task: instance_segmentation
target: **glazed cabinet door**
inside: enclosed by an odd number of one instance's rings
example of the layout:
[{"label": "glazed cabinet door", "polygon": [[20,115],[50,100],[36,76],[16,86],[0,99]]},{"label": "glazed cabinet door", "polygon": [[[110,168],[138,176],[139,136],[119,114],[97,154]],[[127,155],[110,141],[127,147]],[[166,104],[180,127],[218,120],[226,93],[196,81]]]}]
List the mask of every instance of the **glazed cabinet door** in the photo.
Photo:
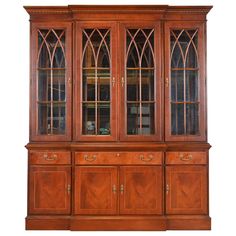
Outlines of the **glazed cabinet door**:
[{"label": "glazed cabinet door", "polygon": [[59,23],[55,24],[45,23],[32,23],[31,28],[31,96],[31,110],[30,114],[31,118],[31,141],[65,141],[71,139],[71,85],[72,81],[71,72],[71,23]]},{"label": "glazed cabinet door", "polygon": [[187,23],[169,22],[165,24],[165,110],[165,141],[206,141],[206,134],[205,85],[205,23]]},{"label": "glazed cabinet door", "polygon": [[208,210],[207,203],[207,198],[208,194],[207,189],[207,168],[204,166],[167,166],[166,169],[166,214],[207,214]]},{"label": "glazed cabinet door", "polygon": [[120,214],[162,214],[162,203],[163,205],[162,199],[163,191],[162,185],[163,187],[162,180],[163,176],[162,175],[162,166],[126,166],[124,167],[120,167]]},{"label": "glazed cabinet door", "polygon": [[29,214],[69,214],[71,209],[70,203],[71,201],[71,167],[65,167],[59,166],[61,167],[49,166],[43,167],[35,166],[31,166],[29,170]]},{"label": "glazed cabinet door", "polygon": [[85,166],[81,167],[75,167],[75,203],[74,210],[75,208],[75,214],[82,214],[89,215],[98,214],[107,215],[116,214],[117,212],[117,167],[88,167]]},{"label": "glazed cabinet door", "polygon": [[120,29],[120,53],[121,57],[120,68],[120,77],[119,81],[120,95],[119,97],[120,101],[120,136],[122,140],[131,141],[142,141],[161,140],[162,135],[161,128],[161,46],[160,26],[159,22],[147,23],[135,23],[122,23]]},{"label": "glazed cabinet door", "polygon": [[76,58],[75,68],[77,79],[76,79],[74,108],[75,110],[75,116],[76,140],[96,141],[108,141],[115,140],[117,133],[116,128],[117,116],[117,103],[116,105],[117,97],[117,63],[116,59],[117,55],[117,41],[116,43],[117,35],[116,24],[110,23],[91,23],[85,22],[77,24],[76,43],[76,48],[75,52]]}]

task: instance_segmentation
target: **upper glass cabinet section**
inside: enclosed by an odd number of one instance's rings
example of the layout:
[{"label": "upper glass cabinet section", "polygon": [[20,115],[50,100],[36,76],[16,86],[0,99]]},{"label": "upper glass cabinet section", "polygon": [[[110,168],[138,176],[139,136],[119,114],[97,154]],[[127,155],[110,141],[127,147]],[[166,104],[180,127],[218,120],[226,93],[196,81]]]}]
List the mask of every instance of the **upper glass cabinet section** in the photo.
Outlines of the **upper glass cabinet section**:
[{"label": "upper glass cabinet section", "polygon": [[53,29],[38,29],[38,67],[37,72],[38,76],[38,94],[37,98],[38,110],[38,134],[45,135],[49,135],[64,134],[66,125],[65,120],[66,115],[65,106],[66,102],[65,85],[65,30]]},{"label": "upper glass cabinet section", "polygon": [[171,62],[171,135],[199,135],[199,73],[198,50],[198,29],[183,29],[181,30],[171,30],[170,40],[171,44],[171,56],[170,54]]},{"label": "upper glass cabinet section", "polygon": [[[155,67],[154,44],[154,28],[127,28],[125,34],[126,34],[125,67],[125,76],[126,94],[125,98],[126,112],[126,125],[127,129],[126,131],[126,135],[151,135],[155,133]],[[122,85],[123,87],[123,80]]]},{"label": "upper glass cabinet section", "polygon": [[110,116],[111,110],[111,53],[110,40],[111,34],[110,29],[104,28],[93,28],[89,29],[83,29],[82,34],[82,103],[82,134],[85,135],[102,136],[111,134],[111,114]]}]

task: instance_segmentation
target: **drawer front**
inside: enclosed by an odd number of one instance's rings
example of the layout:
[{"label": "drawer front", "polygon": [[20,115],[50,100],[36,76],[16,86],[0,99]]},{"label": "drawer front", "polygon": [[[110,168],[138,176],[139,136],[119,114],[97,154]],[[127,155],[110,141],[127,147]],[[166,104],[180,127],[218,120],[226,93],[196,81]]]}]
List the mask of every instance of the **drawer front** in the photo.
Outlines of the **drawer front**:
[{"label": "drawer front", "polygon": [[75,155],[75,163],[81,165],[102,165],[111,164],[122,165],[135,164],[146,165],[144,164],[153,165],[160,165],[162,164],[162,160],[163,154],[162,152],[76,152]]},{"label": "drawer front", "polygon": [[70,152],[65,151],[63,152],[52,152],[44,151],[46,152],[41,151],[39,152],[30,152],[30,164],[47,164],[45,165],[52,164],[71,164],[71,156]]},{"label": "drawer front", "polygon": [[166,164],[207,164],[207,153],[205,152],[167,152],[166,155]]}]

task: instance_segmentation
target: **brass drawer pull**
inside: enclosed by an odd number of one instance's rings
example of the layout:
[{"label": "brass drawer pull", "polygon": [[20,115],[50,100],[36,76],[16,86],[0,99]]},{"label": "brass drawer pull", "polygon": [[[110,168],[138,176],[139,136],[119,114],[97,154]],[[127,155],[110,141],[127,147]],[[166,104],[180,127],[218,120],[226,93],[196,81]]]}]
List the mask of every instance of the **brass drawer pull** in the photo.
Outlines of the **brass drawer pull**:
[{"label": "brass drawer pull", "polygon": [[145,158],[145,156],[144,155],[140,155],[139,157],[141,161],[148,162],[152,160],[153,160],[153,155],[147,155],[149,156]]},{"label": "brass drawer pull", "polygon": [[116,157],[120,157],[120,153],[118,153],[117,152]]},{"label": "brass drawer pull", "polygon": [[179,156],[180,160],[184,161],[188,161],[192,160],[192,155],[191,154],[183,155],[185,154],[180,154]]},{"label": "brass drawer pull", "polygon": [[96,160],[96,155],[88,156],[90,155],[84,155],[84,160],[91,162]]},{"label": "brass drawer pull", "polygon": [[53,161],[57,160],[57,156],[58,155],[54,154],[51,156],[47,156],[49,155],[45,154],[43,156],[45,160],[49,161]]},{"label": "brass drawer pull", "polygon": [[120,189],[120,193],[123,194],[124,192],[124,186],[125,185],[121,184]]}]

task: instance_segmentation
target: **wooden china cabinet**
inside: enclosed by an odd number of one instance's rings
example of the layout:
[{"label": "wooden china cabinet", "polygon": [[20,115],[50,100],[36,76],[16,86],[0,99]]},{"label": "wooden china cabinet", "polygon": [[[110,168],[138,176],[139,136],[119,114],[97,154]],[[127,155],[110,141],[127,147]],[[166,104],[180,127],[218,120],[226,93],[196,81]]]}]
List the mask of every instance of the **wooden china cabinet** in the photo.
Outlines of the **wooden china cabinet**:
[{"label": "wooden china cabinet", "polygon": [[70,5],[61,7],[31,6],[24,7],[30,16],[30,140],[26,146],[28,150],[28,211],[26,219],[26,229],[97,230],[143,230],[210,229],[208,181],[208,153],[210,146],[207,141],[206,80],[206,16],[212,6],[100,6]]}]

